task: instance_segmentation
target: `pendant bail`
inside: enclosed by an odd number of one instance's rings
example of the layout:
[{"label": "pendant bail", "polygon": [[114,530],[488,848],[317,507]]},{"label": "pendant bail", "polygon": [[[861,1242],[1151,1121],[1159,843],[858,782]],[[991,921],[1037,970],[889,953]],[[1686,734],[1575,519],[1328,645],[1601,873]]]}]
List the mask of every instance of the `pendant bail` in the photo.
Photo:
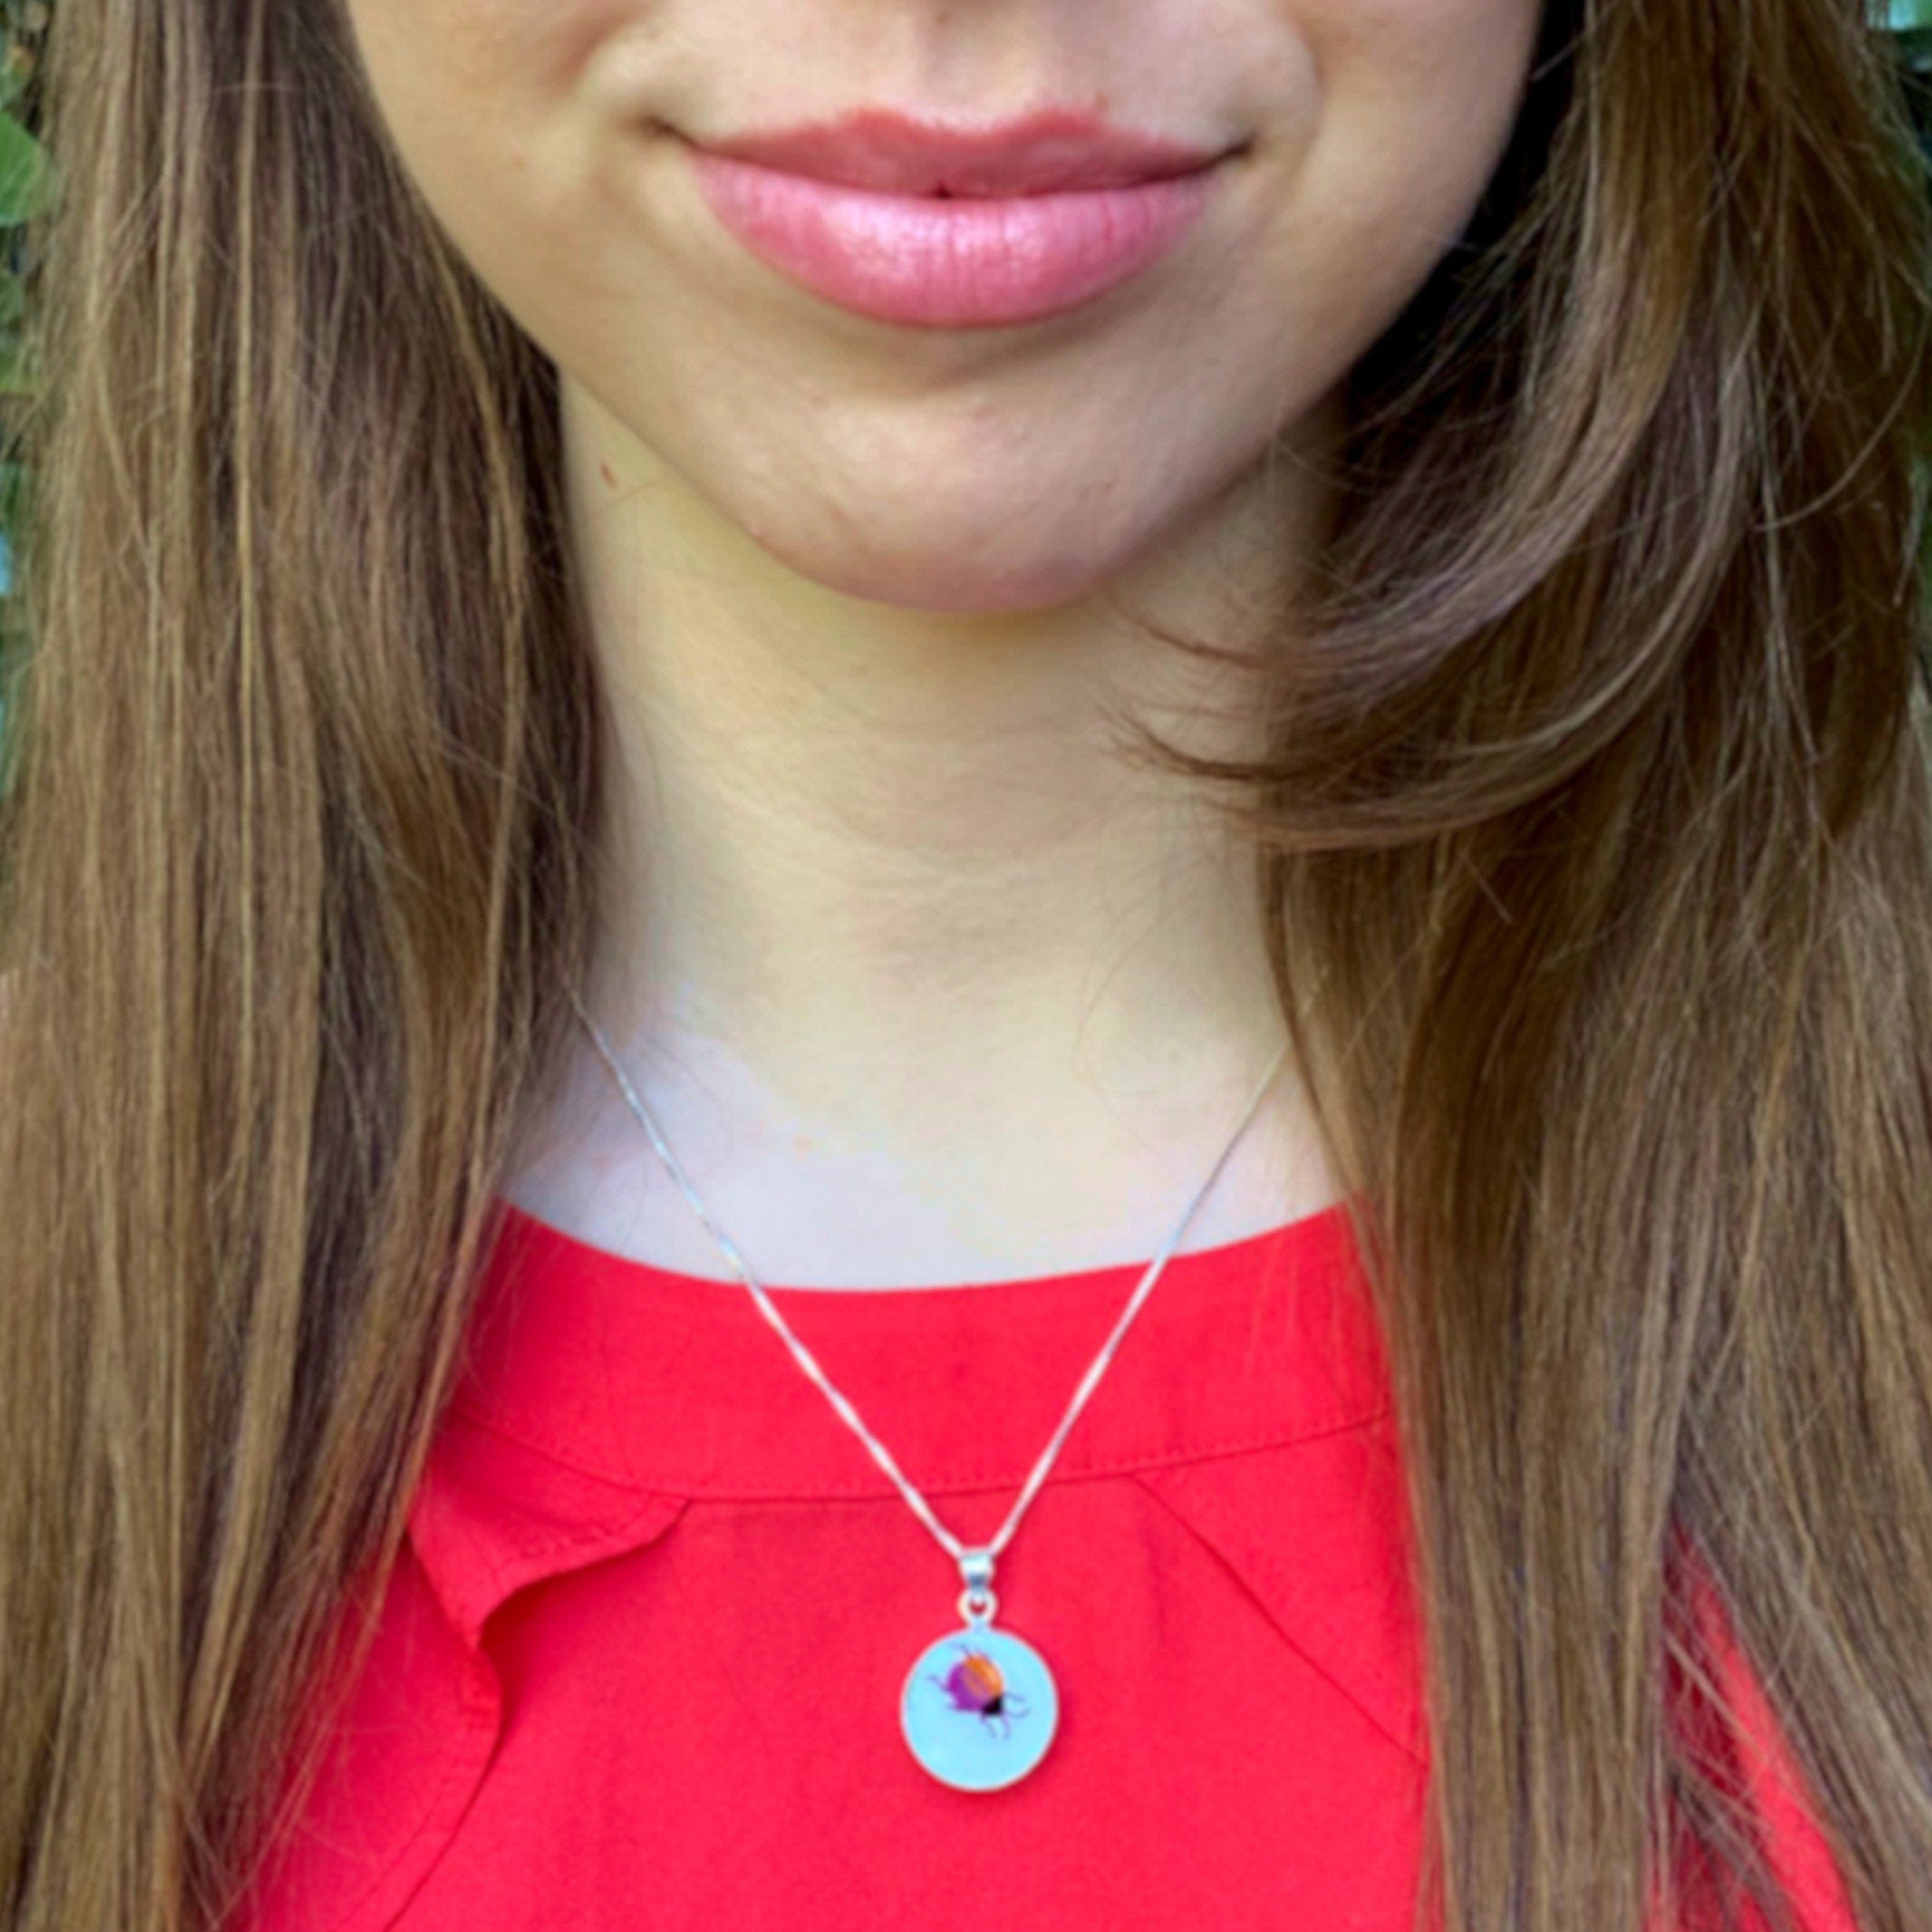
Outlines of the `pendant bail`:
[{"label": "pendant bail", "polygon": [[994,1566],[994,1553],[983,1545],[963,1548],[959,1557],[959,1565],[965,1586],[959,1598],[958,1608],[963,1619],[972,1627],[982,1627],[990,1622],[997,1607],[997,1599],[991,1586]]}]

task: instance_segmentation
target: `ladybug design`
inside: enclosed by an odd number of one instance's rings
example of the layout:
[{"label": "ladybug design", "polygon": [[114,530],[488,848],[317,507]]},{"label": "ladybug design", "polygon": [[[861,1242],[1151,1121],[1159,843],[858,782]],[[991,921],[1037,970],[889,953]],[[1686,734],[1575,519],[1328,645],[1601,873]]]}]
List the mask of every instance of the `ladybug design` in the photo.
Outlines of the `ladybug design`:
[{"label": "ladybug design", "polygon": [[957,1646],[964,1653],[943,1678],[932,1674],[929,1679],[948,1696],[954,1710],[977,1714],[989,1728],[996,1729],[1002,1737],[1010,1735],[1010,1719],[1026,1715],[1026,1701],[1017,1693],[1008,1690],[997,1663],[991,1656],[961,1639]]}]

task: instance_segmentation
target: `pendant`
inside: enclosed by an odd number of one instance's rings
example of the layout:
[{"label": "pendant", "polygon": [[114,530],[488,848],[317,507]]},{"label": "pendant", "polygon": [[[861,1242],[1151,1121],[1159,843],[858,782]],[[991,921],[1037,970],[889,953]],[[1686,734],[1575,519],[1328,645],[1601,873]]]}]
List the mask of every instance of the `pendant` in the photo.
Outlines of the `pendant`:
[{"label": "pendant", "polygon": [[959,1789],[977,1791],[995,1789],[1018,1781],[1041,1761],[1058,1725],[1058,1695],[1052,1675],[1040,1653],[1022,1639],[991,1623],[997,1603],[990,1585],[992,1557],[983,1549],[972,1549],[959,1558],[968,1584],[958,1601],[965,1628],[937,1639],[921,1652],[905,1678],[901,1703],[901,1728],[914,1756],[932,1777]]}]

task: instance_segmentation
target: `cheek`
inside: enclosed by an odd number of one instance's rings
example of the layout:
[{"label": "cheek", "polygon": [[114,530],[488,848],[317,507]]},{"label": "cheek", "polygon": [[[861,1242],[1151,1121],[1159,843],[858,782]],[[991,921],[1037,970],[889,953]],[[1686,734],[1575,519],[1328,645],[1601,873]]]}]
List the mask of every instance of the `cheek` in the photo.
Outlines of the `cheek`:
[{"label": "cheek", "polygon": [[1543,0],[1296,0],[1296,23],[1322,76],[1324,142],[1345,152],[1349,177],[1362,197],[1410,194],[1422,219],[1473,203],[1499,161],[1518,113],[1541,20]]},{"label": "cheek", "polygon": [[638,14],[638,0],[347,0],[351,29],[388,137],[432,208],[470,252],[473,236],[489,233],[512,209],[517,222],[547,221],[559,211],[571,168],[569,102],[584,65],[619,26]]},{"label": "cheek", "polygon": [[640,11],[637,0],[347,0],[351,29],[383,97],[461,101],[486,113],[516,93],[550,92],[565,86],[592,49]]},{"label": "cheek", "polygon": [[[1506,148],[1518,116],[1540,25],[1541,0],[1295,0],[1292,17],[1316,73],[1320,105],[1317,137],[1297,167],[1293,194],[1271,237],[1278,275],[1352,315],[1355,334],[1364,339],[1394,316],[1460,236]],[[1283,307],[1293,309],[1300,297],[1294,285],[1282,291]]]},{"label": "cheek", "polygon": [[1392,78],[1405,72],[1421,73],[1440,66],[1445,57],[1494,66],[1533,37],[1543,11],[1543,0],[1280,0],[1280,4],[1300,38],[1338,62],[1373,60]]},{"label": "cheek", "polygon": [[545,309],[546,291],[604,259],[585,244],[584,118],[577,98],[586,66],[615,34],[639,18],[639,0],[347,0],[351,28],[384,132],[435,217],[487,285],[514,311]]}]

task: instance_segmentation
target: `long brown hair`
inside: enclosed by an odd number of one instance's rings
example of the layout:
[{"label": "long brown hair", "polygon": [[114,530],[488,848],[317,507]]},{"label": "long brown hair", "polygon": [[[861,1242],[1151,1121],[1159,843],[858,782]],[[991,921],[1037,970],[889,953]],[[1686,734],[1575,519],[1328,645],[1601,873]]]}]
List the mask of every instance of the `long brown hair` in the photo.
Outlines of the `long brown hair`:
[{"label": "long brown hair", "polygon": [[[1176,758],[1252,825],[1282,997],[1348,1181],[1388,1337],[1411,1487],[1433,1772],[1426,1896],[1450,1932],[1629,1932],[1693,1848],[1777,1903],[1748,1828],[1665,1696],[1670,1673],[1703,1671],[1685,1558],[1714,1584],[1808,1780],[1865,1926],[1932,1926],[1932,827],[1919,463],[1932,443],[1927,218],[1892,75],[1856,0],[1553,0],[1514,141],[1470,229],[1349,380],[1350,429],[1307,604],[1270,660],[1279,698],[1271,755],[1251,767]],[[63,188],[48,232],[31,521],[18,546],[30,643],[8,688],[0,1087],[0,1902],[21,1932],[212,1926],[277,1823],[267,1804],[345,1604],[377,1602],[454,1370],[514,1121],[558,1059],[587,950],[600,715],[561,507],[556,374],[454,255],[385,143],[338,8],[295,0],[70,0],[53,17],[44,111]]]}]

